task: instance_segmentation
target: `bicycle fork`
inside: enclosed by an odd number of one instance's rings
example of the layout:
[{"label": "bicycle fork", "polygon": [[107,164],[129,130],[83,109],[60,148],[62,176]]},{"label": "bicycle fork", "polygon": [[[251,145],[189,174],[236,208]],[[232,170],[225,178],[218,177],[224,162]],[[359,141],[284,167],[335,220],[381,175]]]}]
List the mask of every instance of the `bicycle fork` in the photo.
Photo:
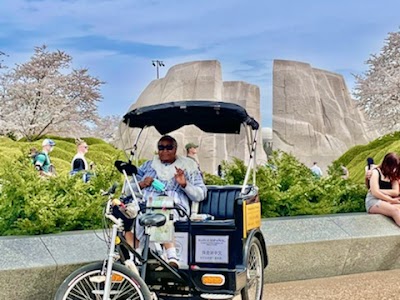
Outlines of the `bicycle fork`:
[{"label": "bicycle fork", "polygon": [[111,282],[111,277],[115,255],[115,243],[117,235],[118,227],[120,227],[116,224],[113,224],[112,227],[111,241],[107,261],[107,266],[105,283],[104,290],[103,300],[110,300]]}]

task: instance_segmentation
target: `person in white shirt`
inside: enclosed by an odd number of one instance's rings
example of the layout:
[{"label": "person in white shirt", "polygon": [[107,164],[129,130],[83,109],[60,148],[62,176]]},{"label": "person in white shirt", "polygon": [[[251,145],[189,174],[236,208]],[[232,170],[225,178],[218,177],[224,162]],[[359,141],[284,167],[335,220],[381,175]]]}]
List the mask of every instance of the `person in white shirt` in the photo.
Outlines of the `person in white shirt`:
[{"label": "person in white shirt", "polygon": [[322,177],[323,174],[321,169],[317,164],[317,162],[314,162],[312,167],[310,168],[312,173],[318,178]]},{"label": "person in white shirt", "polygon": [[85,158],[85,155],[88,151],[88,147],[87,143],[83,140],[78,139],[76,142],[77,148],[77,152],[75,156],[73,158],[71,162],[71,167],[72,171],[76,172],[83,171],[88,171],[89,169],[89,165]]},{"label": "person in white shirt", "polygon": [[86,159],[85,155],[88,151],[89,148],[87,144],[84,140],[78,139],[76,141],[77,148],[77,152],[76,154],[73,158],[71,162],[71,168],[70,175],[74,175],[80,172],[84,173],[83,174],[83,182],[87,182],[93,174],[89,172],[93,167],[92,163],[89,164]]}]

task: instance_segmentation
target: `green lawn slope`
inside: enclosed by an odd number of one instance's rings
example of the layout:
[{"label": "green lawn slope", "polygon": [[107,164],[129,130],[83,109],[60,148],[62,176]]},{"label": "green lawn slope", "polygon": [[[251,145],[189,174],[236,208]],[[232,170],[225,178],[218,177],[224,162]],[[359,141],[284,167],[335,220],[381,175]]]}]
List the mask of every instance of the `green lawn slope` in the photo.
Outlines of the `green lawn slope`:
[{"label": "green lawn slope", "polygon": [[366,159],[370,157],[374,158],[375,164],[380,164],[386,154],[390,152],[394,152],[400,154],[400,132],[396,132],[381,137],[365,145],[359,145],[354,147],[350,149],[335,161],[334,164],[337,165],[344,164],[348,169],[350,174],[350,178],[356,182],[364,182],[364,175],[366,163]]}]

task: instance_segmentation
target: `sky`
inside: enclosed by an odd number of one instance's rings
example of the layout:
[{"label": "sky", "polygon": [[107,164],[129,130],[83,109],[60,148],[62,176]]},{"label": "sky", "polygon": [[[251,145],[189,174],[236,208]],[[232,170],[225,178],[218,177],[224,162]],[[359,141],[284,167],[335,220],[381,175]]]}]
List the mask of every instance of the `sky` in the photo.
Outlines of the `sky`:
[{"label": "sky", "polygon": [[400,22],[400,0],[300,0],[242,0],[17,0],[0,0],[0,50],[8,55],[3,62],[11,68],[17,63],[23,63],[29,60],[36,46],[47,45],[50,50],[63,50],[73,57],[72,67],[77,68],[88,68],[90,74],[106,82],[101,89],[103,98],[99,105],[99,115],[118,115],[122,117],[151,81],[156,78],[156,69],[152,64],[152,60],[162,60],[166,66],[159,69],[160,77],[164,76],[170,67],[185,62],[214,59],[221,62],[223,81],[241,80],[259,86],[261,94],[261,123],[263,127],[272,127],[272,68],[274,59],[294,60],[311,64],[311,66],[343,75],[350,90],[354,87],[354,74],[361,74],[369,68],[364,62],[373,54],[379,53],[389,32],[399,31]]}]

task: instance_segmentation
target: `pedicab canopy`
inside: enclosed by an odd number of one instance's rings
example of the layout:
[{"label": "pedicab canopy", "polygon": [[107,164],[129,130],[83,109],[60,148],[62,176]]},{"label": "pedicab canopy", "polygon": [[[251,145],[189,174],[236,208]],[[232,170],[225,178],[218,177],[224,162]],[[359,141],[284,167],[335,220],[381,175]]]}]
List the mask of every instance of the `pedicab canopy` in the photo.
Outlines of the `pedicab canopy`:
[{"label": "pedicab canopy", "polygon": [[259,124],[255,119],[248,115],[245,109],[239,105],[233,103],[201,100],[195,100],[191,101],[180,101],[164,103],[138,108],[126,113],[122,120],[130,127],[134,127],[143,128],[151,126],[155,127],[159,133],[163,135],[187,125],[194,125],[205,132],[212,133],[232,133],[239,134],[241,125],[245,124],[249,126],[254,130],[259,129]]}]

